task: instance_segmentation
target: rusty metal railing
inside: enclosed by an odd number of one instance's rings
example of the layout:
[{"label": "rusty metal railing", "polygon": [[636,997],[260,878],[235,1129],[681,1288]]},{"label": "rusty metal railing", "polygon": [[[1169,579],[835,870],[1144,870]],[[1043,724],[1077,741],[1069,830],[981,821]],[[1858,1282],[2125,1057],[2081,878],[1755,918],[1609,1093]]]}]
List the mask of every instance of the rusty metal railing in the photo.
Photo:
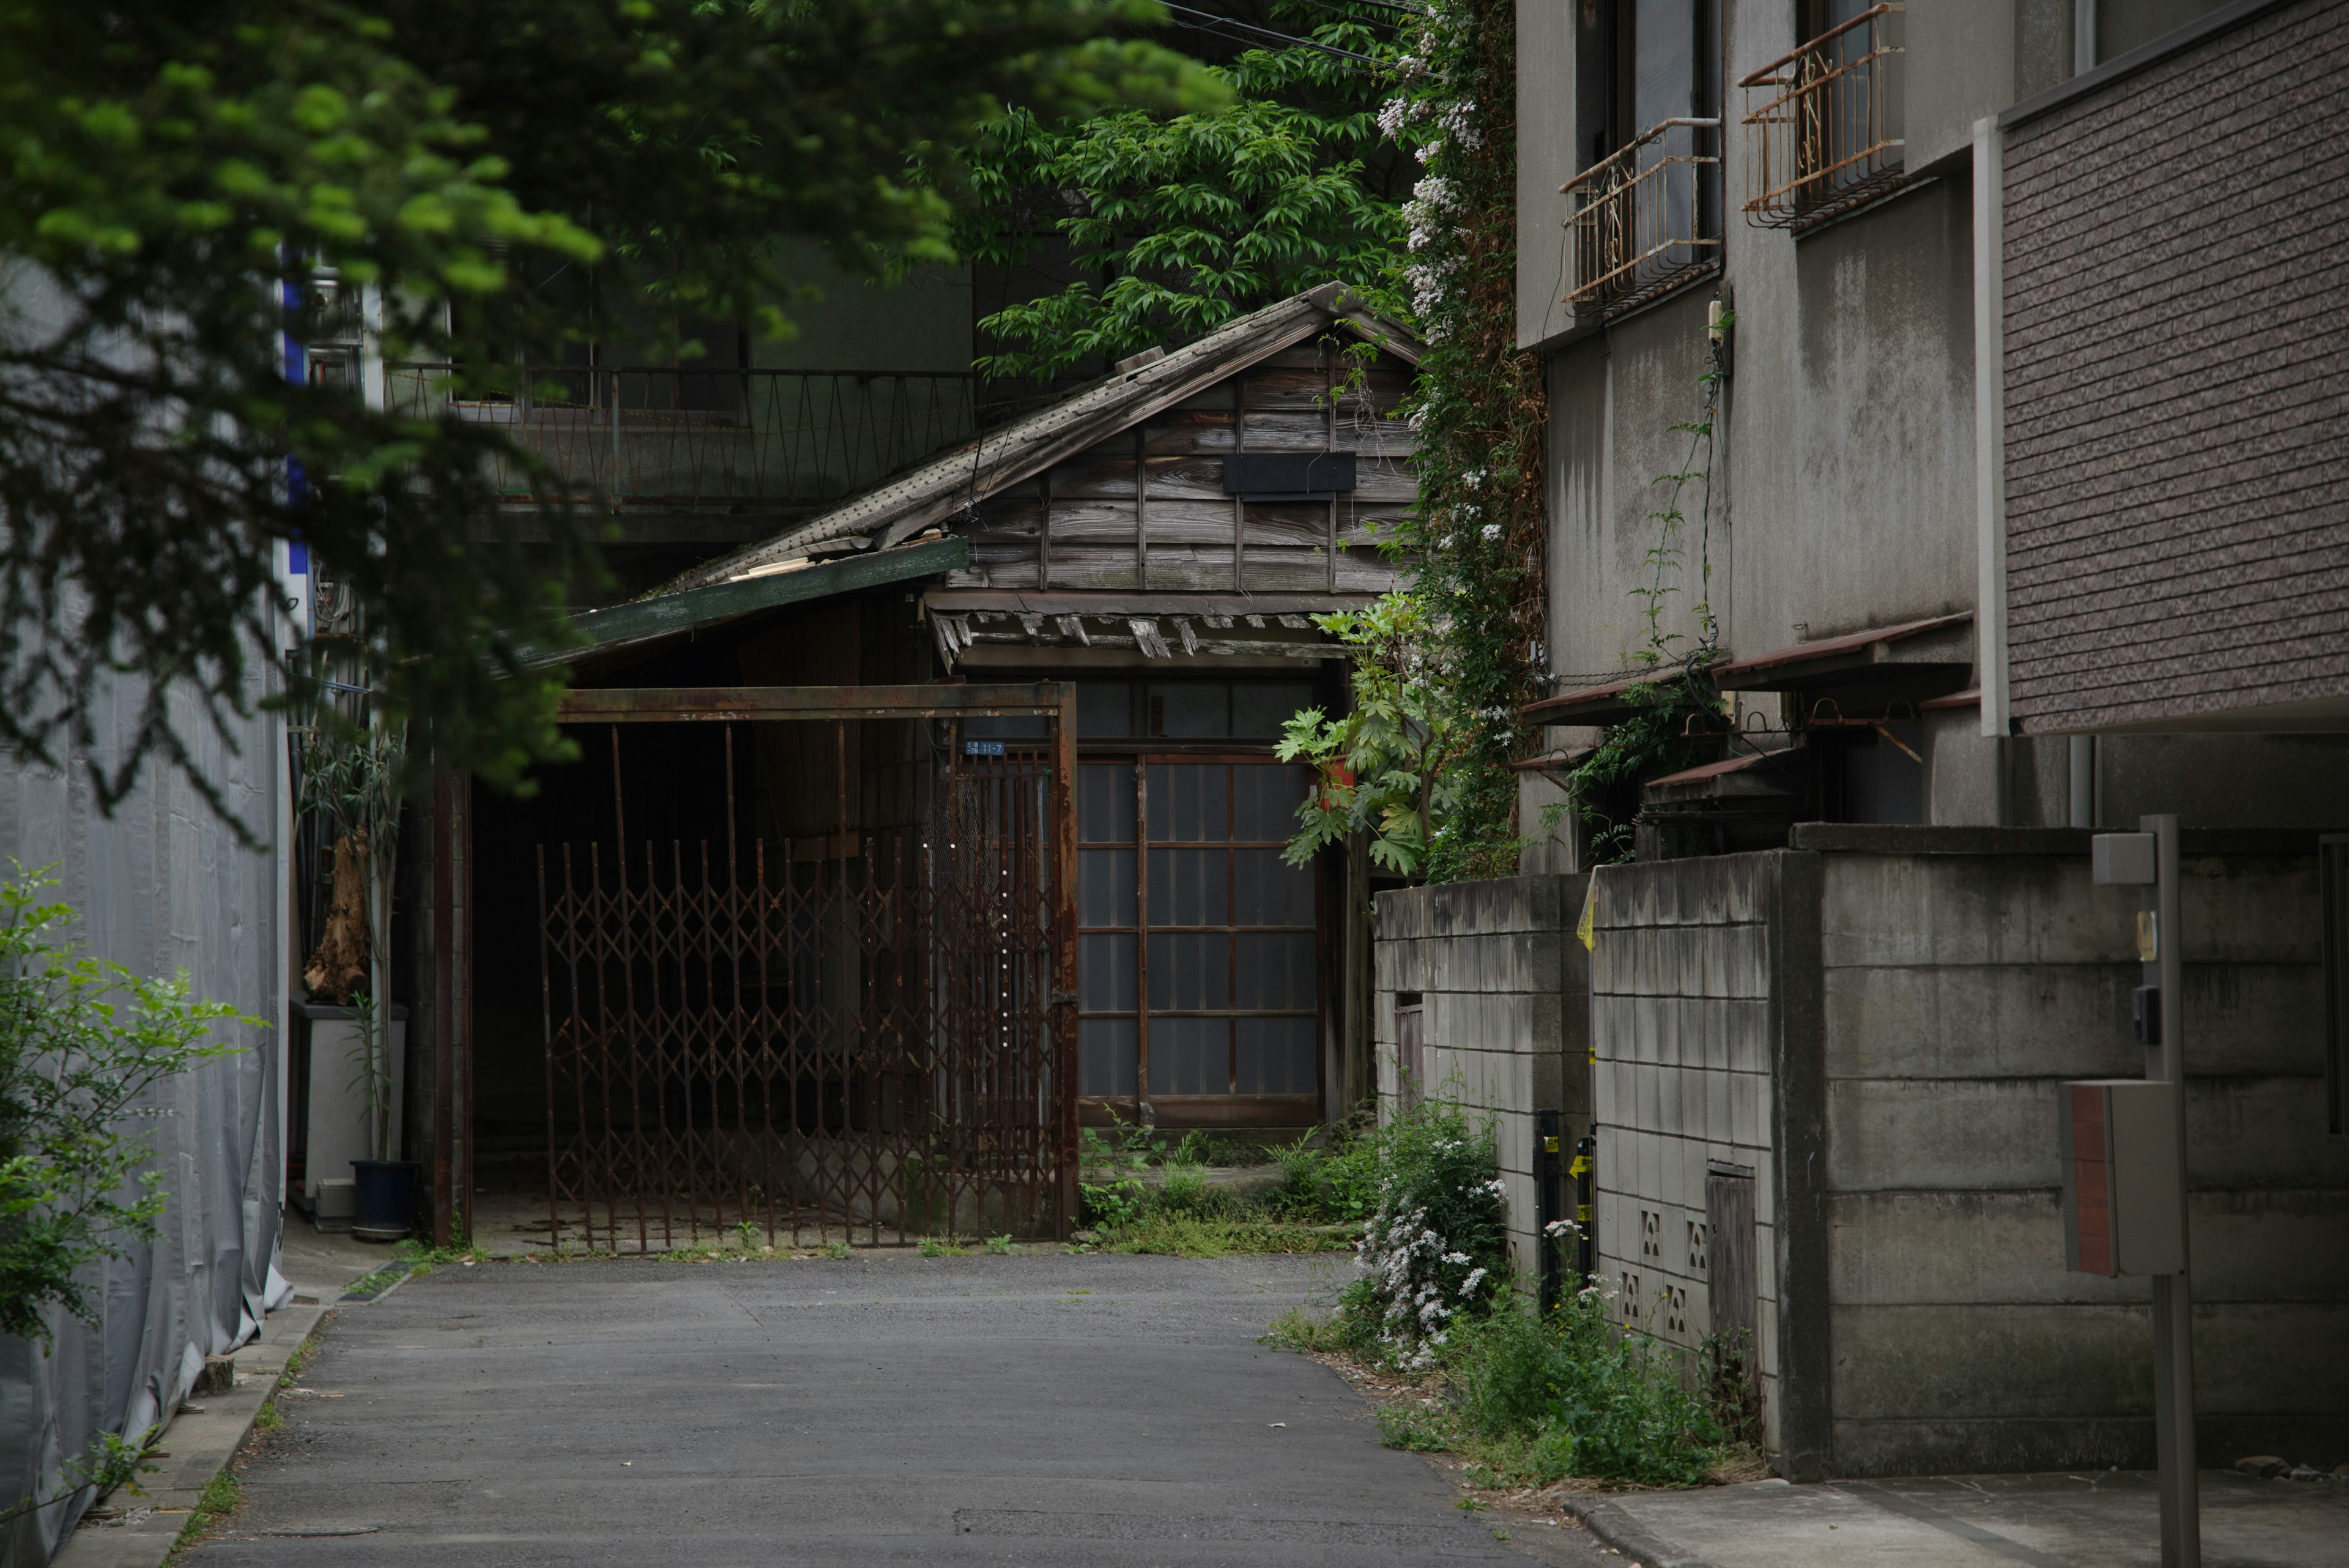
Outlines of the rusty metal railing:
[{"label": "rusty metal railing", "polygon": [[1772,227],[1798,227],[1824,220],[1876,198],[1905,179],[1897,31],[1902,5],[1889,2],[1872,7],[1740,80],[1745,96],[1747,215],[1750,223]]},{"label": "rusty metal railing", "polygon": [[501,493],[518,503],[545,498],[544,492],[581,498],[595,493],[624,504],[686,506],[752,501],[794,506],[833,502],[957,441],[1035,400],[991,395],[970,372],[748,369],[706,370],[668,368],[553,366],[522,368],[512,396],[481,400],[463,396],[446,364],[408,364],[387,369],[388,398],[395,411],[436,417],[443,413],[503,428],[514,445],[546,466],[538,476],[520,463],[498,459],[494,481]]},{"label": "rusty metal railing", "polygon": [[1633,307],[1719,265],[1722,244],[1717,220],[1720,119],[1677,118],[1663,120],[1560,189],[1577,203],[1567,223],[1573,256],[1572,286],[1566,298],[1578,313],[1615,314]]}]

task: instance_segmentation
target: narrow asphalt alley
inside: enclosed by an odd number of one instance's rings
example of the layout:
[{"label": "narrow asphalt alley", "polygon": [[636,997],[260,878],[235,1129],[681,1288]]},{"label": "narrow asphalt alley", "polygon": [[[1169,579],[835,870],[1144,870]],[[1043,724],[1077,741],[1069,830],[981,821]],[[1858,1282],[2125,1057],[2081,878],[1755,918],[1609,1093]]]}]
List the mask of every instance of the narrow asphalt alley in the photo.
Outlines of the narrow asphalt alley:
[{"label": "narrow asphalt alley", "polygon": [[[1271,1318],[1325,1290],[1341,1263],[1278,1256],[1213,1261],[1034,1255],[690,1264],[608,1262],[444,1268],[341,1315],[243,1473],[245,1506],[189,1560],[206,1568],[259,1565],[568,1563],[731,1565],[933,1563],[1375,1565],[1529,1561],[1495,1534],[1523,1523],[1457,1508],[1454,1490],[1419,1457],[1382,1449],[1367,1405],[1328,1368],[1256,1343]],[[1542,1543],[1552,1562],[1591,1551],[1577,1531]]]}]

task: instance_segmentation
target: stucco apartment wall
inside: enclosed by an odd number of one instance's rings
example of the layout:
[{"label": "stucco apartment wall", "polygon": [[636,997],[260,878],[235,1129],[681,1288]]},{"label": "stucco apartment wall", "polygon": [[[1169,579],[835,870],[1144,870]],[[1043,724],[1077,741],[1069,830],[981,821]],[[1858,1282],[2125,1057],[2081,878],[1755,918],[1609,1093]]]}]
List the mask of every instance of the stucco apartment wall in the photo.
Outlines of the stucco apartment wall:
[{"label": "stucco apartment wall", "polygon": [[1535,1114],[1548,1109],[1560,1111],[1566,1148],[1587,1130],[1590,1115],[1587,954],[1573,935],[1588,879],[1578,876],[1532,876],[1383,892],[1377,898],[1375,1047],[1381,1116],[1392,1115],[1403,1090],[1395,1042],[1398,998],[1416,995],[1423,1011],[1424,1069],[1421,1093],[1455,1101],[1495,1127],[1514,1267],[1529,1278],[1537,1269]]},{"label": "stucco apartment wall", "polygon": [[[2085,832],[1813,826],[1797,827],[1794,850],[1601,869],[1592,984],[1601,1266],[1628,1324],[1690,1347],[1711,1331],[1703,1271],[1692,1262],[1690,1223],[1702,1221],[1702,1161],[1720,1158],[1754,1167],[1766,1438],[1787,1474],[1887,1474],[2150,1463],[2151,1335],[2147,1282],[2072,1274],[2063,1268],[2054,1085],[2068,1078],[2140,1075],[2144,1056],[2127,1034],[2127,989],[2136,982],[2133,890],[2091,885]],[[2210,1452],[2329,1450],[2349,1443],[2349,1144],[2324,1137],[2312,834],[2191,834],[2185,866],[2189,1147],[2199,1415]]]}]

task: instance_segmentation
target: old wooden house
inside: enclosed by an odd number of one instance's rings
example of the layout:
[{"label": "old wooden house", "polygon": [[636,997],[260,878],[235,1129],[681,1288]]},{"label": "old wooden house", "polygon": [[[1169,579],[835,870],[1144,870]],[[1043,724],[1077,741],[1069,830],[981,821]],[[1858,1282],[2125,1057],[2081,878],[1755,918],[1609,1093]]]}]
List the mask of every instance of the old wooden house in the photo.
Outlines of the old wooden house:
[{"label": "old wooden house", "polygon": [[584,614],[563,719],[582,753],[524,802],[450,789],[433,968],[444,1003],[433,1048],[442,1210],[479,1199],[476,1226],[535,1225],[599,1244],[656,1247],[748,1224],[771,1236],[1066,1231],[1074,1220],[1077,1127],[1112,1120],[1265,1133],[1313,1127],[1369,1094],[1368,865],[1338,853],[1299,868],[1281,858],[1310,777],[1273,753],[1290,715],[1346,701],[1346,660],[1311,616],[1368,603],[1409,567],[1378,545],[1414,502],[1409,426],[1398,418],[1418,346],[1334,287],[1264,308],[1180,349],[1135,361],[622,606]]}]

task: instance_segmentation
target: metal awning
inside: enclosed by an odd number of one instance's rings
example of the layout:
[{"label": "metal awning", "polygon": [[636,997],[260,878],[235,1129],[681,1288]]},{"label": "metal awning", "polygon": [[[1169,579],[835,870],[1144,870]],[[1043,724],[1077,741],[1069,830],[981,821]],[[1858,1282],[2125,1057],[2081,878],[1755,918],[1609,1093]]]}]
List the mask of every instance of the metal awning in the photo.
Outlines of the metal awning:
[{"label": "metal awning", "polygon": [[1711,674],[1721,690],[1791,692],[1806,696],[1834,695],[1841,701],[1877,694],[1910,700],[1940,695],[1964,686],[1973,674],[1971,611],[1952,614],[1803,643],[1712,667]]},{"label": "metal awning", "polygon": [[1659,680],[1678,679],[1677,667],[1669,673],[1656,676],[1643,675],[1565,693],[1531,703],[1518,710],[1520,722],[1529,724],[1602,725],[1618,722],[1637,712],[1639,706],[1627,696],[1635,688],[1651,684]]}]

